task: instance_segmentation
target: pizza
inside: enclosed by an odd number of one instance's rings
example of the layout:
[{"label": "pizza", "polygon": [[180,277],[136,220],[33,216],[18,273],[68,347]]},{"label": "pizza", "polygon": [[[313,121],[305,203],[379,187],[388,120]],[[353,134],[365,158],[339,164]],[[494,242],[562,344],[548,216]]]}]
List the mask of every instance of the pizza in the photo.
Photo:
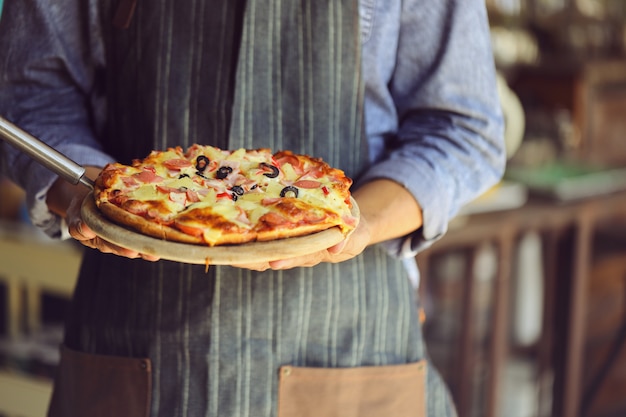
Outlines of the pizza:
[{"label": "pizza", "polygon": [[352,181],[342,170],[332,167],[321,159],[288,151],[273,152],[268,149],[253,149],[223,150],[212,146],[195,144],[184,150],[179,146],[162,151],[152,151],[146,158],[134,160],[130,165],[112,163],[107,165],[96,180],[93,194],[96,206],[105,218],[140,233],[169,241],[213,246],[240,244],[257,241],[269,241],[312,234],[337,226],[345,235],[356,227],[358,219],[353,213],[350,192]]}]

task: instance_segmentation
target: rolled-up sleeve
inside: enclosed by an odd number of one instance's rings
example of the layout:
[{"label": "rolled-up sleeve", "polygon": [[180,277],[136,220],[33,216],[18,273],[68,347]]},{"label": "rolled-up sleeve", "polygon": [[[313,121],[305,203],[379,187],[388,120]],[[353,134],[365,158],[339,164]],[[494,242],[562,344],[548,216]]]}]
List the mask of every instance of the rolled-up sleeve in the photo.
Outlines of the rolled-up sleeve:
[{"label": "rolled-up sleeve", "polygon": [[[96,139],[97,114],[104,110],[96,86],[98,70],[103,66],[102,49],[97,36],[97,26],[89,24],[95,20],[95,9],[87,2],[56,0],[52,1],[34,0],[15,0],[5,2],[0,25],[0,115],[57,149],[81,165],[102,166],[112,159],[103,153]],[[60,235],[60,219],[49,212],[45,203],[46,192],[57,177],[47,169],[7,144],[1,143],[6,173],[10,178],[26,190],[29,209],[33,223],[41,227],[52,236]]]},{"label": "rolled-up sleeve", "polygon": [[495,184],[503,174],[505,162],[503,135],[503,122],[498,95],[485,6],[482,0],[453,0],[429,1],[411,0],[403,4],[394,71],[386,87],[395,107],[398,123],[396,132],[383,133],[384,149],[376,158],[376,162],[360,179],[360,183],[382,178],[393,180],[403,185],[421,205],[423,212],[423,227],[412,235],[384,243],[391,253],[398,256],[413,256],[446,233],[448,224],[461,207]]}]

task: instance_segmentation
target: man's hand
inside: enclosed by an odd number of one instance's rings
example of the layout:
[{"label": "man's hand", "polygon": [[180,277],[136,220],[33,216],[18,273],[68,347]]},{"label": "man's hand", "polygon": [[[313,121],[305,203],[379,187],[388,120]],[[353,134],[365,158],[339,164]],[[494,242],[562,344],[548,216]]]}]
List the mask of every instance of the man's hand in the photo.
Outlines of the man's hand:
[{"label": "man's hand", "polygon": [[[141,258],[151,261],[155,261],[159,259],[158,257],[139,253],[135,251],[120,247],[109,242],[97,236],[83,221],[80,212],[82,203],[84,199],[89,192],[88,189],[81,185],[72,185],[62,179],[58,179],[49,190],[47,197],[47,204],[51,211],[65,218],[71,236],[76,240],[88,247],[97,249],[104,253],[110,253],[129,258]],[[93,167],[88,167],[86,174],[89,178],[94,179],[98,176],[100,169]]]}]

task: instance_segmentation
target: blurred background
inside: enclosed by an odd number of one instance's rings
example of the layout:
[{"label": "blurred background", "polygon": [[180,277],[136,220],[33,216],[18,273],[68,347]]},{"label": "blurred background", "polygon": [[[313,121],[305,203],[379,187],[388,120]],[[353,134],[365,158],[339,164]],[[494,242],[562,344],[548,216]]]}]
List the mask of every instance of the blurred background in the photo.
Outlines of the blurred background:
[{"label": "blurred background", "polygon": [[509,160],[505,180],[470,205],[454,220],[446,237],[418,257],[423,280],[420,291],[426,311],[426,336],[432,356],[449,383],[462,416],[500,416],[511,417],[558,416],[613,417],[626,415],[626,0],[487,0],[495,58],[500,77],[500,96],[506,119],[506,139]]},{"label": "blurred background", "polygon": [[[422,281],[418,291],[425,314],[425,335],[431,356],[449,385],[462,417],[626,417],[626,113],[626,0],[486,0],[490,17],[494,55],[499,74],[499,89],[506,120],[508,167],[503,181],[466,207],[451,224],[447,236],[418,257]],[[81,258],[81,250],[75,243],[52,241],[29,225],[22,190],[0,175],[0,416],[40,417],[45,414],[62,334],[62,323]]]}]

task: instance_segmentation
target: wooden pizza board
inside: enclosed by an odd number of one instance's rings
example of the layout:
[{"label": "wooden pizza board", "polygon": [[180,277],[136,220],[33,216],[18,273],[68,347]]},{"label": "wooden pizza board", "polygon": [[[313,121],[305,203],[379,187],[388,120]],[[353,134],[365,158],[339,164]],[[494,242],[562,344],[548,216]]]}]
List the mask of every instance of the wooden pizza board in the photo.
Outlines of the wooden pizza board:
[{"label": "wooden pizza board", "polygon": [[[168,260],[185,263],[207,265],[230,265],[246,263],[258,263],[291,258],[313,253],[330,247],[342,241],[346,236],[336,227],[305,236],[288,238],[265,242],[253,242],[239,245],[209,246],[171,242],[144,235],[114,223],[104,217],[95,204],[92,193],[86,196],[81,209],[81,214],[84,221],[98,236],[116,245],[142,253],[159,257]],[[356,201],[352,198],[353,214],[358,218],[358,208]]]}]

